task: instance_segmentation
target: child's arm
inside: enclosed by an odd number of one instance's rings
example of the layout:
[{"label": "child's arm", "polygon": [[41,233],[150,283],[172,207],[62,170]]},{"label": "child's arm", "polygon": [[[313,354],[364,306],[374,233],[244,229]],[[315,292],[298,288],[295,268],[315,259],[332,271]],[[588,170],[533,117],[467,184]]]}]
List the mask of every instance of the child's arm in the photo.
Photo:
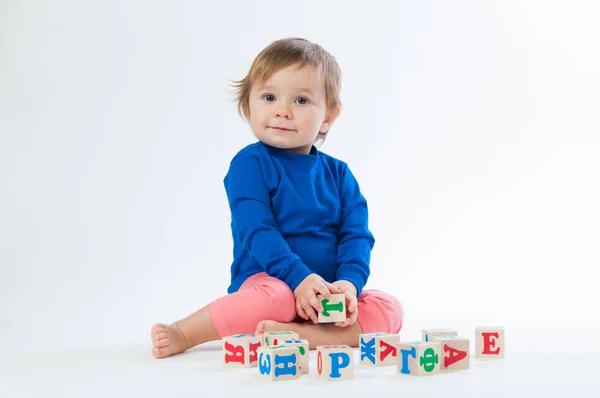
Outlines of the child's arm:
[{"label": "child's arm", "polygon": [[360,191],[359,185],[349,168],[345,165],[341,177],[340,199],[341,203],[341,218],[338,236],[337,258],[338,264],[336,279],[349,281],[355,286],[357,297],[365,285],[370,274],[370,259],[375,240],[368,227],[368,210],[367,203]]},{"label": "child's arm", "polygon": [[243,153],[236,156],[232,161],[224,182],[233,222],[240,241],[262,267],[268,275],[278,278],[288,284],[292,291],[312,272],[291,249],[277,228],[271,208],[268,187],[260,164],[260,160],[251,153]]}]

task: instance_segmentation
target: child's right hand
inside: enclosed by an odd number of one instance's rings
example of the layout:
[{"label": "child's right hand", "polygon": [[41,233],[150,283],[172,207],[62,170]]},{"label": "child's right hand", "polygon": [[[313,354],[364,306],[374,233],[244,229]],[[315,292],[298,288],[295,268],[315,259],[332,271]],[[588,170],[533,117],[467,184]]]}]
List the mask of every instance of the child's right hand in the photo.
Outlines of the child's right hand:
[{"label": "child's right hand", "polygon": [[315,311],[322,313],[323,309],[320,302],[317,298],[317,293],[318,293],[331,300],[331,294],[343,293],[339,289],[326,281],[318,275],[313,273],[307,276],[296,288],[294,292],[297,314],[305,320],[311,319],[316,325],[318,322],[318,318]]}]

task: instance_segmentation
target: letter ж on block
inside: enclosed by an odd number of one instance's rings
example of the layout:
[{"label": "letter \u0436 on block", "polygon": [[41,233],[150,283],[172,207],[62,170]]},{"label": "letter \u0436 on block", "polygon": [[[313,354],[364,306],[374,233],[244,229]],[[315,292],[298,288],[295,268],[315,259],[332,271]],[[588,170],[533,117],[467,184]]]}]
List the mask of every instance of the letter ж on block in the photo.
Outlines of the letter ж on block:
[{"label": "letter \u0436 on block", "polygon": [[331,301],[321,295],[316,295],[321,304],[323,308],[322,312],[318,313],[318,323],[327,323],[344,322],[347,318],[345,296],[344,294],[332,294]]},{"label": "letter \u0436 on block", "polygon": [[328,346],[317,346],[317,379],[332,381],[337,380],[350,380],[354,378],[353,349],[347,345],[332,345]]},{"label": "letter \u0436 on block", "polygon": [[264,379],[272,381],[278,381],[298,379],[300,377],[300,373],[298,365],[300,356],[298,347],[280,346],[272,346],[264,347],[258,348],[258,366],[259,376]]},{"label": "letter \u0436 on block", "polygon": [[504,358],[505,352],[505,332],[504,327],[479,327],[475,329],[475,354],[476,358]]},{"label": "letter \u0436 on block", "polygon": [[382,333],[368,333],[359,335],[360,359],[360,363],[364,365],[381,366],[396,365],[398,361],[398,353],[396,344],[400,342],[398,334]]},{"label": "letter \u0436 on block", "polygon": [[245,367],[256,367],[258,362],[257,350],[261,345],[260,337],[252,334],[239,334],[237,335],[226,336],[222,338],[223,366],[236,368]]},{"label": "letter \u0436 on block", "polygon": [[440,343],[434,342],[425,343],[419,342],[404,342],[396,345],[398,349],[398,354],[397,373],[401,375],[421,376],[432,375],[439,373],[441,357],[440,350]]}]

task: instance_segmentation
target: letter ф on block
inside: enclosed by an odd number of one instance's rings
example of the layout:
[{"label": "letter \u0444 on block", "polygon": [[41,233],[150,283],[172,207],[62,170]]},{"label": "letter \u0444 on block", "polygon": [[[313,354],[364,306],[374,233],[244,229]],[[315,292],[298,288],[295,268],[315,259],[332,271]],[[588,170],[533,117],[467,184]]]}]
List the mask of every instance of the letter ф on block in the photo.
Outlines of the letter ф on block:
[{"label": "letter \u0444 on block", "polygon": [[479,327],[475,329],[475,347],[476,351],[475,354],[476,358],[504,358],[505,352],[505,332],[504,327]]},{"label": "letter \u0444 on block", "polygon": [[347,345],[331,345],[329,346],[317,346],[317,378],[323,380],[350,380],[354,378],[353,365],[353,349]]},{"label": "letter \u0444 on block", "polygon": [[317,295],[318,300],[319,300],[323,308],[322,312],[318,313],[318,323],[327,323],[344,322],[347,318],[346,305],[345,298],[345,294],[332,294],[331,300],[328,299],[321,295]]},{"label": "letter \u0444 on block", "polygon": [[469,348],[470,344],[468,338],[456,336],[433,336],[430,341],[440,343],[441,358],[440,363],[440,370],[443,371],[466,369],[470,369],[470,361]]},{"label": "letter \u0444 on block", "polygon": [[422,340],[420,340],[424,343],[430,342],[433,336],[457,336],[458,332],[456,330],[445,328],[440,328],[436,329],[423,329],[422,332]]},{"label": "letter \u0444 on block", "polygon": [[262,346],[274,346],[281,345],[282,341],[287,340],[297,339],[300,337],[297,333],[290,331],[273,331],[269,332],[264,332],[262,335]]},{"label": "letter \u0444 on block", "polygon": [[360,357],[360,363],[364,365],[381,366],[396,365],[398,361],[398,352],[396,346],[399,342],[399,334],[381,333],[368,333],[359,335]]},{"label": "letter \u0444 on block", "polygon": [[236,335],[228,336],[222,338],[223,358],[223,365],[227,367],[232,367],[236,368],[245,367],[252,367],[257,366],[258,359],[257,354],[257,350],[261,345],[261,341],[259,336],[252,334],[240,334]]},{"label": "letter \u0444 on block", "polygon": [[258,364],[259,376],[264,379],[272,381],[278,381],[298,379],[300,377],[299,364],[299,360],[300,356],[298,347],[282,346],[272,346],[264,347],[258,348]]},{"label": "letter \u0444 on block", "polygon": [[395,345],[398,349],[398,354],[397,373],[403,375],[421,376],[432,375],[439,373],[441,357],[440,350],[440,343],[436,342],[423,343],[421,342],[406,342]]},{"label": "letter \u0444 on block", "polygon": [[300,356],[299,361],[299,370],[301,374],[309,374],[309,340],[291,339],[293,340],[285,340],[281,343],[286,346],[298,347]]}]

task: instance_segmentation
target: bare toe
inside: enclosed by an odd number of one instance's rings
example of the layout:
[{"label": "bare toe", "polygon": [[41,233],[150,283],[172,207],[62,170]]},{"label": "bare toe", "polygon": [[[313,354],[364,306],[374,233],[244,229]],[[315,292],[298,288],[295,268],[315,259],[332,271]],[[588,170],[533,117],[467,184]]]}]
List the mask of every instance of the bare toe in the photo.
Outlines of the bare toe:
[{"label": "bare toe", "polygon": [[163,358],[183,352],[191,347],[180,328],[175,325],[155,324],[151,330],[151,337],[153,346],[152,353],[157,358]]}]

